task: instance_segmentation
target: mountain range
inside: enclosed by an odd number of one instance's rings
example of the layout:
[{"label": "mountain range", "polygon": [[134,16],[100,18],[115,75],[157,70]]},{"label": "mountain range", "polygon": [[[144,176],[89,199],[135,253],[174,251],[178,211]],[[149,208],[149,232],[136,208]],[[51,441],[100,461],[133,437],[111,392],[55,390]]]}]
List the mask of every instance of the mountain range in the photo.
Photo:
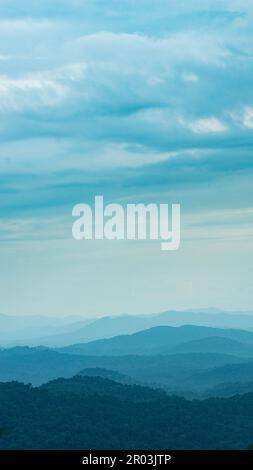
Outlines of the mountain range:
[{"label": "mountain range", "polygon": [[97,355],[114,355],[137,354],[165,354],[179,352],[189,352],[191,349],[196,352],[216,352],[216,344],[222,353],[233,353],[233,349],[240,352],[242,342],[242,352],[246,355],[251,355],[253,351],[253,332],[244,330],[226,329],[222,329],[188,325],[177,327],[161,326],[152,328],[129,335],[122,335],[107,339],[103,339],[90,342],[73,345],[59,349],[61,352],[74,354]]},{"label": "mountain range", "polygon": [[107,316],[95,319],[83,318],[79,316],[70,316],[62,318],[58,317],[32,316],[16,316],[0,315],[0,346],[7,347],[21,345],[37,346],[41,345],[51,347],[62,347],[76,343],[93,341],[97,339],[109,338],[125,334],[131,334],[143,330],[162,325],[167,326],[179,326],[186,325],[203,326],[217,328],[244,329],[253,330],[253,312],[225,312],[217,310],[204,309],[196,311],[168,311],[151,315],[131,315]]},{"label": "mountain range", "polygon": [[[68,317],[62,321],[57,318],[28,318],[25,329],[19,318],[15,332],[19,336],[31,334],[30,341],[41,345],[17,345],[11,348],[2,343],[0,350],[0,449],[125,449],[169,449],[246,449],[253,444],[253,330],[235,328],[237,314],[228,315],[236,320],[225,327],[214,326],[224,317],[222,312],[187,312],[181,313],[167,312],[159,315],[131,318],[126,316],[88,321],[84,324],[78,319],[72,323]],[[15,329],[8,316],[0,316],[1,338],[8,339]],[[176,325],[172,323],[186,320],[193,321],[201,315],[206,322],[213,318],[212,326],[190,324]],[[49,332],[53,347],[40,344],[39,332]],[[142,329],[140,325],[167,321],[173,325],[161,324]],[[113,335],[114,330],[122,332],[128,319],[129,324],[124,334]],[[69,344],[71,338],[86,338],[80,341]],[[245,314],[249,326],[252,315]],[[100,338],[103,324],[105,328],[104,337]],[[202,431],[208,425],[208,433]]]},{"label": "mountain range", "polygon": [[4,382],[14,380],[39,385],[60,377],[69,378],[76,374],[98,376],[102,378],[110,378],[121,383],[133,383],[141,385],[149,385],[155,388],[162,387],[168,392],[190,397],[201,397],[216,394],[230,383],[233,390],[241,390],[241,385],[253,382],[253,332],[244,330],[212,328],[187,325],[179,327],[160,326],[129,335],[118,336],[110,339],[99,340],[55,349],[44,347],[21,347],[9,348],[0,350],[0,381]]}]

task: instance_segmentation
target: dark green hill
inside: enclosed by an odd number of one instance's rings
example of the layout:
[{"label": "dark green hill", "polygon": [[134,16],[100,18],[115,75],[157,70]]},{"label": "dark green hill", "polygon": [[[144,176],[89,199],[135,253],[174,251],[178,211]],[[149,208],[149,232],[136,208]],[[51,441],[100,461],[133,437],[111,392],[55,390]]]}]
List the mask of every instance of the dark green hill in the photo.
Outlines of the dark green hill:
[{"label": "dark green hill", "polygon": [[252,444],[253,426],[253,393],[229,398],[188,401],[174,396],[165,396],[162,392],[158,391],[114,383],[108,379],[79,377],[67,380],[59,379],[39,388],[35,388],[15,382],[9,383],[0,383],[0,449],[159,449],[247,449]]},{"label": "dark green hill", "polygon": [[44,390],[57,395],[70,394],[86,397],[95,396],[107,396],[121,400],[140,401],[157,400],[166,396],[165,392],[160,390],[154,390],[154,389],[142,386],[121,384],[121,383],[105,378],[99,377],[90,377],[79,375],[69,379],[60,378],[43,385],[39,389]]},{"label": "dark green hill", "polygon": [[99,367],[95,367],[93,368],[88,368],[84,369],[81,371],[79,371],[78,375],[80,375],[88,377],[100,377],[105,378],[116,381],[117,382],[125,384],[133,384],[134,382],[132,378],[124,374],[122,374],[116,371],[104,368]]}]

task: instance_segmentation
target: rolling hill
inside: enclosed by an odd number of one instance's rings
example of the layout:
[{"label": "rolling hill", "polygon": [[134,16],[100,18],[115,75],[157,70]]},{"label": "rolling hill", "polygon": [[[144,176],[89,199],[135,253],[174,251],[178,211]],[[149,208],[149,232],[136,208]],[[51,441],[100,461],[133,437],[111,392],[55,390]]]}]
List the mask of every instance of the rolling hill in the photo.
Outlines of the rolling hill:
[{"label": "rolling hill", "polygon": [[97,376],[101,378],[113,379],[122,383],[148,384],[154,387],[162,387],[171,392],[188,396],[192,393],[196,396],[201,396],[213,388],[219,389],[223,384],[235,382],[240,384],[253,382],[253,332],[238,330],[225,330],[206,327],[189,326],[171,327],[163,326],[153,328],[136,333],[88,343],[79,344],[54,350],[43,347],[32,348],[26,347],[19,347],[0,350],[0,381],[8,381],[15,380],[38,385],[60,377],[69,378],[79,373],[86,376]]},{"label": "rolling hill", "polygon": [[[197,392],[195,375],[200,382],[199,388],[203,391],[203,379],[198,378],[199,374],[216,371],[221,367],[229,365],[243,365],[248,364],[248,359],[228,355],[209,353],[201,354],[197,353],[160,355],[149,355],[91,356],[64,354],[44,348],[17,348],[0,351],[0,382],[16,380],[37,385],[59,377],[68,378],[80,372],[85,374],[84,370],[97,368],[110,370],[111,373],[122,374],[129,377],[134,382],[140,384],[149,384],[156,387],[161,385],[172,392]],[[211,382],[207,374],[206,380],[208,388],[217,384],[216,374]],[[220,380],[224,382],[222,374],[219,374]],[[244,374],[241,380],[245,380]]]}]

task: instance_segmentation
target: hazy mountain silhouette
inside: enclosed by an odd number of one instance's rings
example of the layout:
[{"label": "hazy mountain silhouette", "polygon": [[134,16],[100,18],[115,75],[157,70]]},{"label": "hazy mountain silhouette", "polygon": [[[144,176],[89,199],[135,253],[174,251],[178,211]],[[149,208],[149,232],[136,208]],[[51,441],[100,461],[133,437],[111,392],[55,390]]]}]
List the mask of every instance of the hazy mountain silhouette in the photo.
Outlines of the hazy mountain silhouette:
[{"label": "hazy mountain silhouette", "polygon": [[[92,342],[74,345],[59,349],[61,352],[74,354],[97,355],[148,354],[166,354],[173,351],[176,346],[190,341],[203,339],[210,337],[220,337],[225,339],[244,342],[250,344],[249,352],[253,346],[253,332],[241,330],[223,329],[187,325],[179,327],[174,327],[162,326],[149,329],[129,335],[125,335],[114,337],[110,339],[97,340]],[[180,352],[183,351],[183,345]]]},{"label": "hazy mountain silhouette", "polygon": [[220,383],[217,385],[211,388],[204,391],[202,395],[202,398],[213,397],[229,397],[234,396],[240,394],[245,394],[253,391],[253,381],[249,382],[239,382],[233,381],[235,382],[230,382]]},{"label": "hazy mountain silhouette", "polygon": [[150,384],[154,387],[161,386],[174,393],[201,395],[211,389],[223,384],[232,382],[245,383],[253,382],[253,332],[233,329],[221,329],[188,325],[180,327],[160,326],[129,335],[120,336],[108,339],[74,345],[54,350],[43,347],[30,348],[26,347],[18,347],[0,350],[0,381],[18,380],[27,383],[38,385],[59,377],[68,378],[80,372],[83,375],[112,379],[122,383]]},{"label": "hazy mountain silhouette", "polygon": [[241,312],[235,313],[230,313],[213,310],[204,310],[198,311],[171,311],[150,315],[135,315],[107,316],[96,319],[83,319],[72,316],[61,318],[29,316],[24,317],[20,316],[12,316],[0,315],[0,345],[4,346],[9,345],[28,345],[32,346],[43,345],[52,347],[69,345],[80,342],[86,342],[126,334],[131,334],[146,329],[163,325],[172,326],[193,325],[197,326],[199,325],[220,328],[253,329],[253,314]]},{"label": "hazy mountain silhouette", "polygon": [[3,346],[28,345],[32,344],[37,345],[42,344],[40,338],[44,335],[51,337],[65,334],[70,335],[78,329],[88,324],[91,320],[81,320],[77,317],[73,316],[63,317],[37,316],[32,316],[6,315],[0,314],[0,345]]},{"label": "hazy mountain silhouette", "polygon": [[134,316],[126,315],[111,317],[103,317],[78,328],[71,333],[60,334],[48,337],[40,337],[40,344],[52,346],[70,345],[79,342],[86,342],[98,339],[110,338],[116,336],[126,334],[131,334],[146,329],[162,325],[173,326],[192,325],[199,326],[205,326],[221,328],[253,329],[253,315],[247,314],[212,313],[204,311],[195,313],[191,312],[170,311],[158,314]]},{"label": "hazy mountain silhouette", "polygon": [[[208,353],[203,354],[197,353],[143,356],[139,355],[104,356],[86,356],[65,354],[43,348],[17,348],[0,351],[0,381],[7,381],[16,380],[37,385],[59,377],[68,378],[78,373],[85,374],[85,369],[105,369],[130,377],[133,382],[140,384],[150,384],[154,386],[162,386],[173,392],[198,392],[198,388],[203,392],[205,380],[208,388],[218,383],[215,373],[212,381],[207,373],[206,379],[201,378],[201,373],[210,372],[212,378],[213,371],[219,371],[220,367],[228,365],[248,365],[249,360],[245,358],[222,354]],[[241,380],[247,381],[251,380],[243,374]],[[223,375],[219,374],[220,383],[224,382]],[[197,381],[200,385],[196,387]]]},{"label": "hazy mountain silhouette", "polygon": [[192,389],[205,389],[209,387],[213,387],[218,385],[222,383],[234,382],[238,382],[245,383],[253,382],[253,360],[252,362],[237,364],[227,364],[220,367],[215,368],[193,374],[190,378],[185,377],[185,386],[188,386]]},{"label": "hazy mountain silhouette", "polygon": [[253,356],[253,344],[249,344],[240,342],[236,340],[230,338],[226,338],[222,336],[212,336],[203,338],[183,343],[178,345],[173,348],[173,353],[212,353],[230,354],[238,356],[247,357]]}]

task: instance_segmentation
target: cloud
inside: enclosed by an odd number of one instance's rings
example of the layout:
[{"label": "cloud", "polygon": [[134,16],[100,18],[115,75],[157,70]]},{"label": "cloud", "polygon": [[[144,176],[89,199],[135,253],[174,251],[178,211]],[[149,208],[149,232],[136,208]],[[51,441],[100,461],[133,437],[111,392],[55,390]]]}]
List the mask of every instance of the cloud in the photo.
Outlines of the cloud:
[{"label": "cloud", "polygon": [[[0,168],[4,175],[27,175],[27,185],[23,190],[28,193],[32,185],[31,175],[41,176],[41,185],[46,180],[51,182],[51,174],[55,184],[71,184],[62,176],[68,174],[86,184],[87,178],[93,181],[110,181],[114,185],[117,180],[134,189],[139,185],[157,185],[158,192],[164,181],[172,185],[193,183],[197,184],[195,176],[197,166],[202,165],[206,181],[218,179],[225,172],[220,162],[227,158],[226,173],[235,173],[248,167],[251,142],[253,92],[250,78],[253,74],[251,17],[252,9],[248,2],[208,2],[167,2],[168,8],[164,7],[165,1],[113,2],[91,2],[61,1],[56,4],[48,1],[32,3],[26,0],[22,3],[12,0],[7,8],[5,2],[0,2],[2,25],[0,30],[1,54],[6,60],[1,61],[0,92]],[[234,153],[241,155],[243,144],[245,148],[239,164]],[[61,190],[59,196],[65,205],[66,200]]]},{"label": "cloud", "polygon": [[243,119],[243,123],[246,128],[253,129],[253,108],[251,107],[246,107],[244,111]]},{"label": "cloud", "polygon": [[228,116],[235,125],[246,128],[247,129],[252,129],[253,127],[253,107],[247,105],[239,108],[240,109],[236,109],[228,111],[227,114]]},{"label": "cloud", "polygon": [[26,33],[37,32],[41,32],[48,29],[53,27],[53,23],[49,20],[41,19],[37,20],[27,17],[29,18],[13,19],[0,19],[0,29],[2,35],[7,34],[8,36],[17,33],[17,32],[22,34]]},{"label": "cloud", "polygon": [[182,119],[179,119],[179,122],[184,126],[189,129],[193,132],[197,134],[219,133],[223,132],[222,133],[228,130],[227,126],[223,124],[220,120],[214,117],[208,117],[210,118],[205,118],[199,119],[193,122],[186,122]]},{"label": "cloud", "polygon": [[199,80],[199,77],[194,73],[188,72],[190,73],[184,73],[182,76],[183,80],[187,82],[195,82]]},{"label": "cloud", "polygon": [[70,86],[72,82],[80,81],[84,79],[85,75],[85,64],[78,64],[69,65],[48,71],[44,71],[39,73],[31,73],[19,78],[13,78],[6,76],[0,76],[0,109],[4,109],[10,112],[10,110],[17,111],[41,107],[53,107],[59,104],[70,94],[71,90]]}]

